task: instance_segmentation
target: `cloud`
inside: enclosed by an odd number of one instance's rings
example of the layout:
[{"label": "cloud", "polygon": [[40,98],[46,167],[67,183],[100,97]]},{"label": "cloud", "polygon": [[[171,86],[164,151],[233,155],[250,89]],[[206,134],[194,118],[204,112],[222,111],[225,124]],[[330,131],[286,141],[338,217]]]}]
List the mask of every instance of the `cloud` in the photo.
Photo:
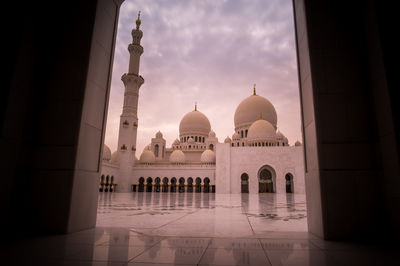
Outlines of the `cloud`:
[{"label": "cloud", "polygon": [[112,150],[116,150],[119,120],[122,109],[124,87],[119,77],[128,70],[129,58],[127,47],[131,40],[130,32],[134,26],[138,10],[142,11],[142,24],[144,53],[141,58],[140,74],[145,78],[145,83],[140,90],[138,113],[139,122],[137,146],[139,153],[147,145],[158,130],[162,131],[169,147],[179,135],[179,122],[186,113],[193,110],[196,100],[200,110],[208,117],[214,130],[222,142],[227,135],[231,136],[234,130],[233,117],[237,105],[245,98],[251,94],[253,84],[257,82],[257,93],[269,99],[274,105],[278,114],[278,126],[292,143],[301,138],[299,92],[298,87],[292,4],[291,0],[266,0],[186,1],[182,0],[168,1],[158,1],[138,0],[124,2],[121,8],[116,47],[106,135],[106,142]]}]

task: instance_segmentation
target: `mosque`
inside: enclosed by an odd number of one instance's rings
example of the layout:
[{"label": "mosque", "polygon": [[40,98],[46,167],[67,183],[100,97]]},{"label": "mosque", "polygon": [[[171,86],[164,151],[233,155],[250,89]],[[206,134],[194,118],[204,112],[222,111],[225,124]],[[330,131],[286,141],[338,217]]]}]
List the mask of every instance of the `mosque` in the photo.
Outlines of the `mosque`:
[{"label": "mosque", "polygon": [[132,42],[128,47],[130,56],[128,73],[124,74],[121,78],[125,86],[123,110],[120,119],[118,143],[118,150],[112,153],[108,146],[104,144],[102,159],[102,166],[99,191],[104,192],[110,191],[123,192],[133,191],[144,192],[188,192],[221,193],[225,194],[236,193],[305,193],[303,148],[299,140],[293,145],[289,145],[289,141],[277,128],[277,113],[271,102],[265,98],[257,94],[254,86],[253,94],[246,98],[237,106],[234,116],[234,132],[231,138],[227,136],[223,142],[219,141],[206,115],[201,112],[195,104],[194,110],[184,115],[180,122],[179,129],[179,136],[168,148],[162,134],[159,130],[137,159],[136,152],[136,143],[138,124],[137,114],[139,90],[144,81],[143,77],[139,75],[139,69],[140,57],[143,52],[143,48],[140,44],[143,33],[140,29],[140,12],[136,24],[136,29],[132,29]]}]

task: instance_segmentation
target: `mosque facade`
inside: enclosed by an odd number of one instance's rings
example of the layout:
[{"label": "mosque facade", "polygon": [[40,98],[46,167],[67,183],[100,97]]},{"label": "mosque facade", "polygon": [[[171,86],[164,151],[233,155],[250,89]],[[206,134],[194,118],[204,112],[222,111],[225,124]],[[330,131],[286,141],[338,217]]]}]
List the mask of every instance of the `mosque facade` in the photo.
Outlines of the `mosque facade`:
[{"label": "mosque facade", "polygon": [[162,134],[159,130],[141,153],[139,159],[136,155],[136,148],[137,130],[139,126],[137,114],[139,91],[144,79],[139,74],[140,57],[143,52],[143,48],[140,43],[143,33],[140,29],[140,13],[136,23],[136,29],[132,30],[132,42],[128,47],[130,56],[128,73],[124,74],[121,78],[125,86],[124,100],[119,129],[118,144],[118,149],[112,153],[109,147],[104,144],[102,159],[102,171],[99,190],[103,192],[111,191],[122,192],[136,191],[141,192],[194,192],[230,194],[235,193],[305,193],[304,175],[304,157],[302,145],[298,140],[294,145],[290,145],[284,134],[277,130],[278,122],[276,110],[270,101],[256,93],[255,87],[252,94],[241,102],[236,109],[234,116],[234,132],[232,137],[226,137],[223,142],[219,141],[206,115],[195,106],[194,110],[184,115],[180,122],[179,129],[179,135],[169,148]]}]

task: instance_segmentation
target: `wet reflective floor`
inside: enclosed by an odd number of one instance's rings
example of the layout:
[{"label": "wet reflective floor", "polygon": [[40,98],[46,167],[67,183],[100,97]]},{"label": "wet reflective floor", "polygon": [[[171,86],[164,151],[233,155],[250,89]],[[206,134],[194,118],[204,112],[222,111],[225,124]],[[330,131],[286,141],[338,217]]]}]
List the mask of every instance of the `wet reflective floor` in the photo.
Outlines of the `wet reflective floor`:
[{"label": "wet reflective floor", "polygon": [[305,194],[287,194],[281,195],[273,193],[254,195],[244,194],[222,195],[211,193],[148,193],[138,192],[136,193],[100,193],[99,200],[97,222],[98,227],[123,227],[128,228],[132,231],[149,235],[166,236],[209,237],[261,237],[272,232],[307,232],[307,226]]},{"label": "wet reflective floor", "polygon": [[398,265],[397,249],[384,249],[380,246],[355,244],[325,241],[307,232],[306,209],[304,195],[279,195],[273,194],[251,195],[223,195],[191,193],[100,193],[98,203],[97,228],[70,234],[26,239],[15,243],[10,243],[1,249],[0,257],[1,265],[130,265],[255,265]]}]

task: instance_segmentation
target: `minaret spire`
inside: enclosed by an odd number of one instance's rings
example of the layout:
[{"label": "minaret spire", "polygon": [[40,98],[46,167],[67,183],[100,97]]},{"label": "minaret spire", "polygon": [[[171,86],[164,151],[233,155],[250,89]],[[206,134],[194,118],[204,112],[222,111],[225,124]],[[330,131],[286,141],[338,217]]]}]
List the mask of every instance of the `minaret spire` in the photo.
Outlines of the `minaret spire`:
[{"label": "minaret spire", "polygon": [[143,33],[139,28],[141,23],[139,10],[137,21],[136,19],[136,29],[131,30],[132,42],[129,44],[128,49],[130,55],[128,72],[122,75],[121,79],[125,86],[123,109],[120,118],[120,123],[118,141],[118,156],[120,175],[118,185],[120,191],[125,192],[130,191],[130,178],[135,159],[138,122],[138,104],[139,90],[144,81],[143,77],[139,75],[140,58],[143,52],[143,48],[140,43]]},{"label": "minaret spire", "polygon": [[136,30],[139,30],[139,28],[141,24],[140,16],[141,12],[140,10],[138,13],[138,16],[136,22]]}]

